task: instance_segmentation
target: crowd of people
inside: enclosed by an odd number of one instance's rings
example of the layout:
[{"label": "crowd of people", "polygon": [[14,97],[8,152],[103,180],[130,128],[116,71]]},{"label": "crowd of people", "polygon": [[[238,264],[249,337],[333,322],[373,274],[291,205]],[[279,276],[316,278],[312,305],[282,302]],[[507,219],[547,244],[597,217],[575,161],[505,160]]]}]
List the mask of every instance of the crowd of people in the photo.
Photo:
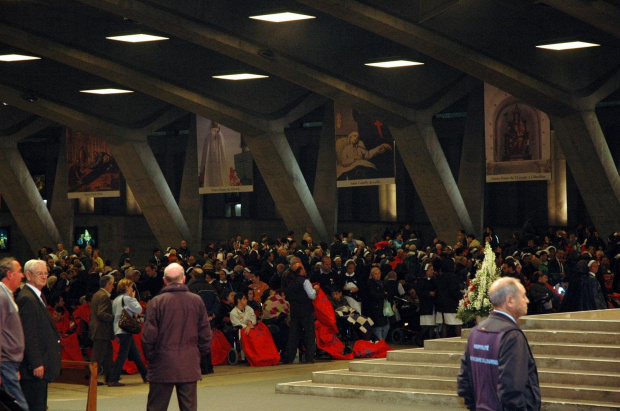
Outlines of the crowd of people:
[{"label": "crowd of people", "polygon": [[[182,291],[198,296],[204,305],[209,329],[219,329],[234,344],[238,331],[249,333],[260,320],[268,326],[284,364],[298,360],[313,363],[317,357],[312,302],[320,292],[325,293],[340,320],[338,324],[356,339],[378,340],[389,339],[390,330],[404,325],[413,331],[414,343],[422,346],[426,339],[460,335],[462,323],[457,316],[457,307],[469,282],[482,262],[484,246],[490,243],[503,276],[516,278],[528,292],[531,314],[608,308],[617,304],[615,298],[620,289],[620,233],[613,233],[605,242],[592,227],[578,227],[572,232],[550,229],[542,235],[529,229],[502,242],[489,226],[479,239],[460,230],[452,241],[437,238],[426,242],[407,224],[396,230],[387,229],[380,238],[367,239],[348,232],[335,234],[330,244],[313,242],[311,227],[299,238],[292,232],[275,239],[265,234],[255,241],[237,235],[222,243],[211,243],[194,253],[185,241],[164,251],[155,247],[148,263],[141,271],[131,264],[131,247],[126,247],[115,265],[91,245],[75,246],[69,253],[61,243],[55,248],[42,248],[37,259],[24,265],[26,284],[20,263],[10,258],[0,261],[0,279],[6,292],[1,294],[3,336],[25,346],[25,354],[6,355],[2,345],[2,387],[10,386],[11,377],[5,377],[5,367],[23,368],[21,386],[30,409],[39,409],[46,400],[44,382],[54,380],[60,367],[58,336],[76,334],[86,358],[99,362],[105,383],[112,387],[121,386],[122,367],[126,359],[134,361],[145,383],[149,380],[149,371],[132,336],[118,326],[123,310],[132,315],[146,316],[148,326],[152,300],[161,295],[182,295],[167,292],[183,283]],[[47,345],[29,342],[32,324],[40,329],[45,321],[54,326]],[[23,328],[16,337],[9,334],[10,315],[13,311],[19,314]],[[203,346],[199,362],[201,374],[214,372],[207,350]],[[403,304],[416,305],[415,318],[405,318]],[[43,359],[32,357],[32,345],[49,357],[43,366]],[[112,340],[119,344],[117,359],[112,363]],[[167,269],[180,272],[180,276],[165,273]],[[205,333],[204,324],[196,333]],[[202,313],[195,316],[203,323]]]}]

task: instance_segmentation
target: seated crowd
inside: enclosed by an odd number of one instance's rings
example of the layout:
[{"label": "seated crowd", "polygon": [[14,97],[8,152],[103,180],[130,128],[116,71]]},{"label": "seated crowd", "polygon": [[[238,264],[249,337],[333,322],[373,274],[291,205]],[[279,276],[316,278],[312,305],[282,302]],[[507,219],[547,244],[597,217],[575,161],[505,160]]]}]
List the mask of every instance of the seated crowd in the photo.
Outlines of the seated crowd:
[{"label": "seated crowd", "polygon": [[[413,337],[412,342],[421,346],[426,339],[459,335],[463,324],[456,316],[459,301],[484,257],[484,245],[490,243],[503,276],[517,277],[528,290],[531,314],[598,309],[617,306],[616,293],[620,292],[620,233],[614,233],[605,242],[593,228],[578,228],[568,235],[564,230],[550,230],[542,235],[534,232],[517,233],[503,243],[489,226],[479,241],[475,235],[459,231],[453,243],[438,238],[426,243],[406,225],[394,231],[388,229],[379,239],[354,238],[353,233],[335,234],[331,244],[313,242],[310,229],[299,239],[292,232],[277,239],[264,235],[257,242],[237,236],[223,243],[211,243],[203,250],[192,252],[184,240],[178,248],[169,247],[165,253],[157,248],[141,272],[132,265],[129,246],[125,249],[116,266],[102,258],[96,248],[75,246],[69,254],[60,243],[55,250],[42,248],[39,258],[47,263],[50,273],[43,291],[60,335],[76,334],[85,354],[93,344],[89,337],[90,299],[102,286],[101,277],[108,274],[114,277],[113,300],[118,295],[129,295],[136,305],[130,311],[144,314],[150,300],[164,287],[163,269],[174,261],[185,267],[188,290],[201,296],[206,306],[212,328],[220,330],[233,345],[240,332],[250,333],[259,320],[268,326],[278,350],[282,353],[299,347],[287,347],[291,308],[286,297],[293,264],[302,263],[310,283],[317,284],[327,296],[336,314],[340,337],[345,343],[359,339],[375,341],[388,338],[390,329],[406,329]],[[146,372],[135,347],[125,337],[123,358],[137,359],[138,367],[144,378]],[[120,376],[120,367],[115,364],[109,382],[116,383]],[[117,323],[122,307],[116,301],[113,305]],[[203,373],[213,372],[207,359],[202,365]]]}]

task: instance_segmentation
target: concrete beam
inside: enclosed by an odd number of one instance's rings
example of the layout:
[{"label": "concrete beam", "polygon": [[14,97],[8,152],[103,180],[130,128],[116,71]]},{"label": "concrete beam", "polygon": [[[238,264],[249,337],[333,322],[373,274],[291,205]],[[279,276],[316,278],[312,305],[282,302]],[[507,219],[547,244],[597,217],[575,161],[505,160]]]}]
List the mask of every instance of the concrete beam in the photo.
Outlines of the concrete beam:
[{"label": "concrete beam", "polygon": [[17,147],[18,141],[48,127],[51,123],[43,118],[30,123],[13,135],[3,137],[0,141],[0,192],[20,230],[26,239],[34,255],[44,246],[61,242],[61,236],[47,208]]},{"label": "concrete beam", "polygon": [[[336,232],[337,228],[338,214],[338,199],[337,176],[335,165],[337,162],[335,144],[334,103],[331,101],[325,104],[320,141],[319,144],[319,151],[314,184],[313,196],[325,224],[328,234],[332,234]],[[330,244],[330,236],[322,240]]]},{"label": "concrete beam", "polygon": [[569,92],[557,89],[550,84],[528,75],[506,64],[502,63],[465,46],[415,24],[355,0],[295,0],[298,2],[372,32],[424,54],[474,77],[494,85],[516,96],[548,113],[563,116],[575,111],[577,103]]},{"label": "concrete beam", "polygon": [[187,143],[179,203],[179,207],[190,229],[191,237],[186,239],[190,247],[196,250],[202,246],[203,208],[203,196],[198,194],[199,190],[198,169],[197,139],[196,116],[192,116]]},{"label": "concrete beam", "polygon": [[453,238],[457,230],[464,229],[468,232],[473,232],[473,226],[457,186],[438,141],[435,132],[429,119],[428,123],[415,125],[402,129],[394,128],[390,129],[411,178],[431,223],[438,237],[445,240]]},{"label": "concrete beam", "polygon": [[540,0],[541,2],[550,6],[577,19],[585,22],[601,30],[620,39],[620,8],[607,1],[597,0]]},{"label": "concrete beam", "polygon": [[66,151],[66,134],[60,135],[60,141],[56,171],[56,175],[54,182],[53,192],[50,210],[51,215],[59,230],[64,245],[68,250],[73,236],[74,218],[74,201],[68,198],[67,194],[68,190],[68,171]]},{"label": "concrete beam", "polygon": [[560,143],[563,152],[590,215],[591,220],[604,237],[620,227],[620,179],[618,171],[610,152],[594,110],[579,113],[563,118],[551,118],[556,132],[555,136]]}]

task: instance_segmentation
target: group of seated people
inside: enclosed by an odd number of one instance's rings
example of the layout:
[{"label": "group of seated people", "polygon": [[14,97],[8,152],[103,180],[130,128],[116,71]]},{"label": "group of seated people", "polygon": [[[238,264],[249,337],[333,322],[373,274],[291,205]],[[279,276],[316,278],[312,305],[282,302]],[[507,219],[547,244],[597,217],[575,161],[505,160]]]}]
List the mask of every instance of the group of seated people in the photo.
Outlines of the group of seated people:
[{"label": "group of seated people", "polygon": [[[170,247],[165,253],[156,248],[149,263],[141,273],[131,265],[128,247],[123,254],[117,268],[108,262],[100,263],[99,251],[75,246],[73,254],[42,250],[40,258],[48,262],[50,274],[44,293],[48,298],[52,315],[60,333],[64,335],[76,333],[83,348],[88,346],[88,310],[90,298],[99,288],[98,281],[103,274],[112,274],[117,282],[128,278],[135,286],[135,298],[148,309],[148,300],[157,295],[163,286],[163,270],[170,262],[178,262],[186,268],[186,282],[190,290],[203,297],[213,328],[220,329],[233,344],[238,331],[249,333],[259,320],[269,327],[278,350],[285,351],[290,308],[286,298],[288,271],[293,260],[303,264],[312,283],[318,284],[328,297],[338,318],[341,336],[349,335],[353,339],[378,340],[388,338],[388,330],[405,325],[418,334],[413,343],[423,345],[424,339],[459,335],[461,324],[454,316],[463,291],[481,264],[485,244],[490,244],[503,275],[519,278],[528,290],[531,313],[599,309],[615,305],[619,286],[620,233],[613,233],[605,243],[591,227],[567,235],[562,229],[539,235],[533,232],[519,233],[502,243],[490,227],[485,230],[482,243],[473,235],[458,231],[454,247],[436,238],[425,247],[420,235],[405,225],[396,230],[388,230],[379,238],[368,241],[351,233],[335,234],[331,244],[314,244],[308,231],[298,243],[292,232],[274,240],[265,235],[256,242],[237,236],[224,243],[211,243],[198,253],[192,253],[184,241],[179,248]],[[404,304],[415,309],[407,311],[406,319],[399,310]]]}]

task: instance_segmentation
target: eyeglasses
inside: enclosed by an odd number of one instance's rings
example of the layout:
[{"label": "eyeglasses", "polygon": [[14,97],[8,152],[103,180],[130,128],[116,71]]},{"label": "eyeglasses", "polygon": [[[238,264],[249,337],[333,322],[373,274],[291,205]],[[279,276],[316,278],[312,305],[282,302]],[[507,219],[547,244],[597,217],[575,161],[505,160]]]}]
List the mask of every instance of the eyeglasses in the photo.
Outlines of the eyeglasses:
[{"label": "eyeglasses", "polygon": [[33,272],[34,275],[41,276],[47,276],[50,274],[46,271],[36,271],[38,272]]}]

